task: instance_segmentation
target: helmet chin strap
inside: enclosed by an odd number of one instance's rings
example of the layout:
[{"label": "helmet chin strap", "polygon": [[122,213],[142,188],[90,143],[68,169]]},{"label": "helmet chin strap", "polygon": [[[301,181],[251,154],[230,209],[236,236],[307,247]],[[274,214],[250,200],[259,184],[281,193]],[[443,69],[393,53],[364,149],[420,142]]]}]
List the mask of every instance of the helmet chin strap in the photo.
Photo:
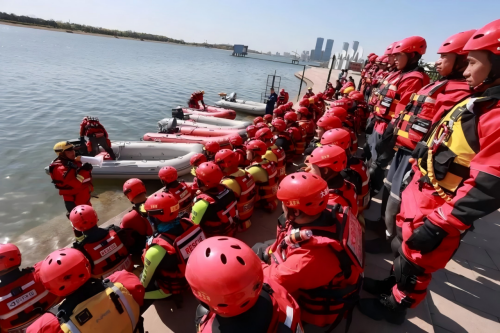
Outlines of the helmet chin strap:
[{"label": "helmet chin strap", "polygon": [[294,222],[296,217],[295,213],[295,209],[291,208],[287,208],[287,212],[286,217],[287,220],[293,223]]}]

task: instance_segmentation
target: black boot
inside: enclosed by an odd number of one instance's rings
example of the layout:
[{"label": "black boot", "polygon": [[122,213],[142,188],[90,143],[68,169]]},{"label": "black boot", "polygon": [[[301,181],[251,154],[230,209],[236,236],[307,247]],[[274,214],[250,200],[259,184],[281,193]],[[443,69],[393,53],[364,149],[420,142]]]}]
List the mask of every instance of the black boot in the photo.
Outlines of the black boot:
[{"label": "black boot", "polygon": [[365,221],[365,226],[367,230],[375,231],[379,234],[384,235],[386,229],[385,220],[381,217],[375,220],[369,219],[365,217],[364,219]]},{"label": "black boot", "polygon": [[384,295],[379,299],[372,298],[370,299],[361,299],[358,304],[358,308],[360,312],[369,317],[375,320],[379,321],[384,319],[388,322],[393,324],[400,325],[404,322],[406,315],[406,307],[396,302],[393,295],[388,296]]},{"label": "black boot", "polygon": [[372,240],[365,241],[365,251],[372,254],[391,253],[392,253],[391,243],[392,239],[392,237],[390,241],[385,238],[380,237]]},{"label": "black boot", "polygon": [[365,277],[363,281],[363,289],[368,292],[376,296],[379,296],[383,294],[387,295],[390,294],[393,287],[396,283],[395,275],[391,275],[383,280],[376,280],[371,278]]}]

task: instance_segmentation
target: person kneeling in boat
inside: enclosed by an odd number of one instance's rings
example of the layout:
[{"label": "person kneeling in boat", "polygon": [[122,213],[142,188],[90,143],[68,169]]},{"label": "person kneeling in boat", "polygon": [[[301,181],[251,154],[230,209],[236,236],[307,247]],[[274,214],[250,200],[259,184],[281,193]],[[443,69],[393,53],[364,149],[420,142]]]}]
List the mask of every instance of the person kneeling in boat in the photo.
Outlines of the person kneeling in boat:
[{"label": "person kneeling in boat", "polygon": [[270,213],[274,211],[277,207],[278,203],[276,196],[276,192],[278,187],[277,164],[274,162],[269,160],[265,157],[268,152],[268,146],[260,140],[252,140],[247,145],[247,159],[253,164],[246,169],[253,177],[256,184],[256,192],[255,207],[261,207],[266,211]]},{"label": "person kneeling in boat", "polygon": [[254,208],[254,204],[256,193],[255,186],[255,182],[251,174],[244,170],[239,168],[238,165],[239,159],[236,153],[228,149],[223,149],[216,154],[215,161],[222,171],[224,175],[221,183],[234,192],[238,201],[237,204],[237,217],[236,219],[239,231],[245,231],[250,227],[251,223],[250,219],[253,214]]},{"label": "person kneeling in boat", "polygon": [[206,143],[203,148],[203,153],[206,157],[208,161],[213,161],[215,157],[215,155],[220,149],[220,145],[218,142],[214,141],[210,141]]},{"label": "person kneeling in boat", "polygon": [[[301,310],[301,318],[303,322],[322,327],[329,325],[331,331],[346,315],[349,324],[354,306],[357,301],[362,279],[363,265],[362,230],[357,220],[348,209],[341,210],[340,205],[328,206],[329,191],[326,182],[318,176],[304,172],[298,172],[287,176],[282,182],[278,190],[278,197],[282,202],[284,214],[278,219],[277,239],[268,247],[269,242],[255,244],[253,249],[264,262],[264,277],[275,280],[297,299]],[[353,247],[344,246],[346,242]]]},{"label": "person kneeling in boat", "polygon": [[234,192],[229,189],[224,185],[220,183],[223,177],[223,173],[217,164],[213,162],[207,162],[201,164],[196,170],[196,180],[200,193],[196,195],[192,209],[190,218],[193,223],[200,226],[201,228],[208,237],[217,236],[233,236],[237,228],[236,218],[237,212],[236,208],[237,204],[237,200]]},{"label": "person kneeling in boat", "polygon": [[18,247],[13,244],[0,244],[0,332],[25,332],[26,328],[42,315],[42,314],[60,301],[59,297],[47,291],[41,281],[39,272],[41,263],[38,263],[31,267],[20,269],[21,261],[21,253]]},{"label": "person kneeling in boat", "polygon": [[71,332],[92,333],[129,332],[142,331],[143,321],[140,315],[140,308],[143,303],[145,291],[139,280],[133,273],[122,271],[115,272],[106,279],[102,280],[91,277],[91,265],[88,259],[79,251],[69,248],[53,251],[41,264],[40,271],[40,277],[43,284],[48,291],[64,299],[63,301],[39,318],[27,329],[26,333],[56,333]]},{"label": "person kneeling in boat", "polygon": [[305,151],[305,155],[310,155],[315,148],[321,146],[320,142],[323,135],[326,131],[337,128],[341,128],[342,124],[341,120],[337,117],[329,114],[326,114],[318,120],[316,124],[317,126],[316,130],[317,136],[310,141],[309,145]]},{"label": "person kneeling in boat", "polygon": [[274,280],[264,276],[259,258],[253,252],[244,242],[233,238],[212,237],[203,242],[193,251],[186,268],[186,277],[195,296],[200,302],[196,311],[195,325],[197,333],[226,332],[261,332],[276,333],[281,332],[298,333],[304,331],[300,319],[300,310],[297,303],[287,291]]},{"label": "person kneeling in boat", "polygon": [[98,278],[105,278],[115,272],[122,270],[132,271],[134,267],[131,257],[122,240],[124,234],[120,228],[113,225],[106,228],[101,228],[97,226],[98,218],[94,209],[90,206],[85,205],[81,205],[74,208],[70,214],[69,218],[74,228],[84,234],[85,238],[81,241],[73,243],[73,248],[79,250],[88,258],[91,263],[91,272],[93,277]]},{"label": "person kneeling in boat", "polygon": [[189,288],[184,275],[186,265],[189,255],[198,244],[206,238],[199,226],[195,225],[188,219],[178,217],[179,209],[179,204],[175,197],[169,193],[161,192],[150,196],[144,205],[148,214],[155,222],[155,234],[149,238],[143,255],[144,269],[141,275],[141,282],[146,289],[145,300],[151,300],[167,298],[173,295],[173,299],[179,309],[182,305],[182,293]]},{"label": "person kneeling in boat", "polygon": [[179,217],[189,217],[191,210],[192,206],[193,196],[191,187],[182,181],[178,181],[178,175],[177,171],[174,167],[170,166],[166,166],[161,168],[158,174],[161,181],[164,186],[163,192],[169,193],[175,197],[179,204]]},{"label": "person kneeling in boat", "polygon": [[87,143],[87,147],[88,151],[91,156],[95,156],[100,153],[99,146],[103,147],[103,148],[109,155],[112,160],[116,159],[114,152],[111,147],[111,143],[108,137],[108,133],[97,117],[84,117],[80,125],[80,140],[83,141],[85,135],[89,138],[89,142]]},{"label": "person kneeling in boat", "polygon": [[144,204],[147,199],[147,195],[145,186],[141,180],[136,178],[133,178],[126,181],[123,186],[123,192],[129,201],[134,205],[131,211],[124,215],[121,221],[120,226],[124,235],[120,237],[131,254],[136,255],[142,254],[147,238],[153,234],[153,229],[147,217],[147,213],[144,208]]},{"label": "person kneeling in boat", "polygon": [[197,91],[193,93],[192,93],[189,100],[188,101],[188,107],[191,108],[197,109],[201,109],[199,103],[201,102],[202,106],[203,104],[203,109],[206,110],[206,106],[204,102],[204,91]]},{"label": "person kneeling in boat", "polygon": [[281,181],[286,175],[286,158],[287,156],[284,149],[276,145],[273,134],[270,128],[264,128],[256,132],[255,138],[265,143],[267,147],[267,150],[263,158],[269,161],[276,163],[277,175],[277,182]]}]

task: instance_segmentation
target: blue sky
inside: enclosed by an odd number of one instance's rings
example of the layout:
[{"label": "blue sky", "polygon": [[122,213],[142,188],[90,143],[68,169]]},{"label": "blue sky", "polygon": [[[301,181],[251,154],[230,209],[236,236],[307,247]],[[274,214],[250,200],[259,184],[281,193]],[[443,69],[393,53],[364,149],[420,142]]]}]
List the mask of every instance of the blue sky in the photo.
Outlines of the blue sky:
[{"label": "blue sky", "polygon": [[298,1],[224,0],[218,1],[198,0],[0,0],[0,11],[85,24],[115,29],[154,33],[188,41],[239,44],[249,45],[251,49],[275,52],[312,50],[318,37],[335,39],[334,52],[340,51],[342,42],[359,41],[366,53],[372,52],[380,53],[391,43],[411,35],[420,35],[427,39],[428,49],[424,59],[428,61],[435,61],[437,48],[447,37],[455,33],[480,27],[500,17],[500,0],[439,0],[409,1],[405,0],[311,1]]}]

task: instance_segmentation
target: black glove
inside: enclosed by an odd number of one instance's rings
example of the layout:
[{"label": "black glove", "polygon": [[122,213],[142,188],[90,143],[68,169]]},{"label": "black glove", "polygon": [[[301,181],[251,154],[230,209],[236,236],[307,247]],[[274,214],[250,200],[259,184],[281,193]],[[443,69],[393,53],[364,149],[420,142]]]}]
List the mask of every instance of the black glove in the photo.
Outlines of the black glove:
[{"label": "black glove", "polygon": [[93,166],[89,163],[84,163],[80,169],[82,170],[91,171],[93,168]]},{"label": "black glove", "polygon": [[421,226],[414,230],[412,235],[406,242],[408,247],[413,250],[418,251],[422,254],[426,254],[431,252],[437,248],[441,243],[444,238],[449,234],[438,226],[435,225],[426,218],[424,220],[424,225]]}]

